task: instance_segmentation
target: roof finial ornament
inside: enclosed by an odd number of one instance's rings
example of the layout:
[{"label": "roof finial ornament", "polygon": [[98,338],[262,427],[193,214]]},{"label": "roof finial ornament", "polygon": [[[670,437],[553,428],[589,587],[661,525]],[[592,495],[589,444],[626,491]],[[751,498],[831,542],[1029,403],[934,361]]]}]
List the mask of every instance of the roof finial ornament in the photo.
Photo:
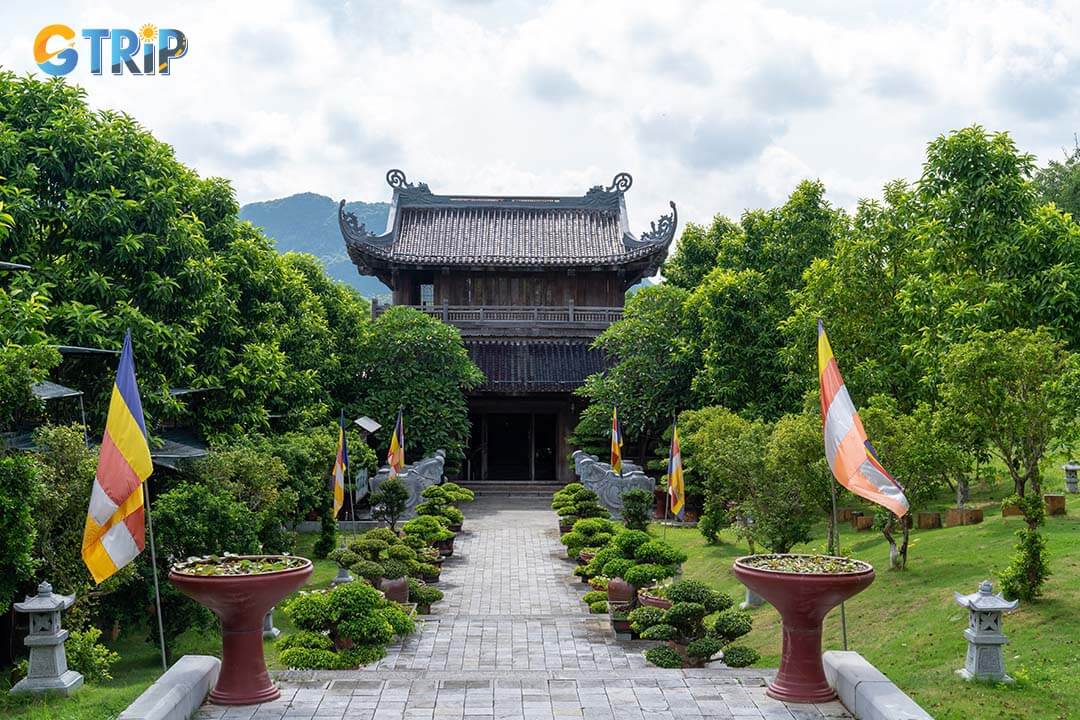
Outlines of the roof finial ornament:
[{"label": "roof finial ornament", "polygon": [[386,175],[386,180],[389,186],[396,189],[411,187],[411,184],[407,183],[407,179],[405,174],[402,170],[394,168],[388,171]]},{"label": "roof finial ornament", "polygon": [[662,216],[659,220],[650,223],[650,230],[642,233],[639,239],[635,242],[634,247],[640,247],[646,244],[655,244],[666,245],[670,243],[674,236],[678,220],[676,204],[670,200],[669,205],[672,211],[670,214]]},{"label": "roof finial ornament", "polygon": [[632,185],[632,176],[626,172],[621,172],[616,174],[610,186],[606,188],[606,192],[616,192],[624,193],[628,191]]}]

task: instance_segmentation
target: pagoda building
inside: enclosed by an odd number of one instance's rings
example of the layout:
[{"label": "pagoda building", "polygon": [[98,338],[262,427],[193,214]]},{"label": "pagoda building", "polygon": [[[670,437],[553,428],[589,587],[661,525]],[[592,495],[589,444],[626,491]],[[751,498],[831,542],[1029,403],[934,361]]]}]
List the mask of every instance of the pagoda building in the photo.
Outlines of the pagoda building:
[{"label": "pagoda building", "polygon": [[[413,307],[458,328],[470,355],[486,376],[486,382],[469,396],[472,441],[459,480],[473,485],[485,482],[567,483],[573,479],[568,439],[584,403],[572,393],[590,375],[605,369],[605,357],[589,346],[598,334],[622,316],[626,290],[659,270],[675,234],[677,215],[675,207],[638,236],[631,232],[624,198],[632,183],[631,175],[620,172],[609,187],[596,186],[579,196],[434,195],[425,183],[409,183],[401,170],[390,170],[385,177],[393,192],[386,229],[381,235],[370,231],[340,204],[339,223],[349,256],[361,274],[375,276],[392,290],[392,304]],[[372,311],[375,318],[388,307],[373,301]]]}]

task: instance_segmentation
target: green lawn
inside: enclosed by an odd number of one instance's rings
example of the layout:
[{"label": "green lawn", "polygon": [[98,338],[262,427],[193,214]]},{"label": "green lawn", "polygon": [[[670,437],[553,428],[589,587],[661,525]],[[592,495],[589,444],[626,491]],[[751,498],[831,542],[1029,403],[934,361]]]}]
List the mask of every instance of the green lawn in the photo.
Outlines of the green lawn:
[{"label": "green lawn", "polygon": [[[161,674],[160,654],[156,646],[146,642],[146,630],[135,629],[110,646],[122,657],[112,670],[113,680],[101,686],[86,685],[70,698],[11,696],[0,686],[0,717],[12,720],[112,720]],[[220,636],[215,632],[188,631],[176,640],[175,657],[194,653],[220,656],[221,650]],[[313,575],[305,589],[327,587],[337,572],[337,564],[324,560],[316,560]],[[317,534],[298,535],[295,554],[310,558]],[[264,645],[268,666],[277,667],[277,653],[272,642],[268,642]],[[282,612],[275,612],[275,624],[285,633],[294,629]]]},{"label": "green lawn", "polygon": [[[878,571],[873,585],[847,603],[849,648],[862,654],[939,720],[978,717],[1044,719],[1080,718],[1080,686],[1075,677],[1080,662],[1080,496],[1068,496],[1068,516],[1048,519],[1046,528],[1052,576],[1045,587],[1044,598],[1033,604],[1023,604],[1005,619],[1007,671],[1019,682],[1010,687],[965,683],[952,673],[964,664],[966,612],[954,603],[953,591],[972,593],[983,579],[992,578],[1008,563],[1020,517],[1003,518],[989,495],[1003,496],[1004,487],[983,490],[986,519],[980,525],[913,532],[907,571],[888,571],[888,546],[879,531],[854,532],[845,524],[841,542],[844,553],[872,563]],[[652,531],[690,554],[683,572],[741,599],[745,591],[731,572],[732,561],[749,550],[726,533],[720,546],[707,546],[696,529],[651,527]],[[742,641],[762,653],[761,667],[777,667],[781,648],[779,615],[769,606],[753,611],[754,631]],[[825,649],[841,649],[839,610],[830,614],[825,623]],[[794,551],[823,552],[823,525],[814,543]],[[1056,492],[1061,480],[1046,485]]]}]

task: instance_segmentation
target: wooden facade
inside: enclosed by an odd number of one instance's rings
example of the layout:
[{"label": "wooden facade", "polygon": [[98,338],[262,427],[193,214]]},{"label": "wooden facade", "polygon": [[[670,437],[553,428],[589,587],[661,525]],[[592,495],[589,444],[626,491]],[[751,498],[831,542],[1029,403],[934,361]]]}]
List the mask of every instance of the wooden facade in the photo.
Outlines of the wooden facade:
[{"label": "wooden facade", "polygon": [[[677,220],[675,208],[638,237],[629,231],[624,197],[633,180],[623,172],[607,187],[596,186],[581,196],[488,196],[434,195],[425,184],[407,183],[404,173],[391,169],[386,179],[394,191],[387,229],[380,235],[368,230],[340,205],[339,220],[348,253],[362,274],[375,275],[392,289],[393,304],[411,306],[458,327],[469,353],[488,379],[469,399],[472,433],[460,480],[467,483],[502,482],[568,483],[573,477],[568,439],[583,405],[573,392],[589,375],[604,370],[606,360],[589,345],[607,326],[621,317],[626,289],[659,269],[674,236]],[[386,309],[373,302],[373,315]]]}]

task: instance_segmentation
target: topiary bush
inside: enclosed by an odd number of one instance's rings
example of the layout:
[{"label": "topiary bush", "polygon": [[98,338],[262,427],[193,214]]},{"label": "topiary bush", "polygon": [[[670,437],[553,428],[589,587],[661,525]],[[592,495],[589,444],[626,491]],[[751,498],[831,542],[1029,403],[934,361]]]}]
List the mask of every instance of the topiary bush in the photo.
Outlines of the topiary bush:
[{"label": "topiary bush", "polygon": [[603,518],[611,517],[609,511],[599,503],[597,494],[578,483],[571,483],[555,493],[552,502],[552,508],[559,515],[560,521],[573,521],[577,519],[598,517]]},{"label": "topiary bush", "polygon": [[590,613],[599,614],[607,613],[608,609],[608,603],[606,599],[604,600],[600,600],[589,604]]},{"label": "topiary bush", "polygon": [[475,498],[475,493],[469,489],[452,482],[444,482],[441,486],[444,490],[451,498],[453,502],[457,503],[472,502]]},{"label": "topiary bush", "polygon": [[444,593],[438,589],[429,585],[418,579],[411,577],[408,579],[409,589],[409,602],[416,603],[418,608],[426,608],[421,614],[425,614],[432,604],[444,598]]},{"label": "topiary bush", "polygon": [[275,642],[275,646],[281,651],[293,648],[301,648],[333,650],[334,646],[333,642],[328,636],[323,634],[305,630],[301,630],[281,637]]},{"label": "topiary bush", "polygon": [[373,586],[377,585],[381,577],[383,577],[383,568],[381,564],[377,562],[369,560],[360,560],[352,565],[349,569],[355,576],[363,579]]},{"label": "topiary bush", "polygon": [[611,578],[616,577],[626,579],[628,583],[629,581],[625,576],[631,569],[635,567],[633,560],[622,558],[615,558],[603,566],[602,574],[606,577]]},{"label": "topiary bush", "polygon": [[691,657],[706,661],[710,659],[722,650],[723,644],[720,640],[712,637],[701,637],[690,642],[687,646],[687,654]]},{"label": "topiary bush", "polygon": [[711,631],[712,636],[717,638],[725,643],[730,643],[749,633],[752,628],[752,616],[747,612],[734,608],[728,608],[718,614],[713,624]]},{"label": "topiary bush", "polygon": [[687,557],[686,553],[660,540],[651,540],[638,546],[634,553],[634,557],[637,562],[666,566],[673,565],[678,565],[686,561]]},{"label": "topiary bush", "polygon": [[651,648],[644,653],[646,660],[655,665],[662,668],[681,668],[683,665],[683,659],[674,649],[665,646]]},{"label": "topiary bush", "polygon": [[671,625],[664,623],[659,623],[648,627],[639,633],[641,638],[645,640],[656,640],[661,641],[676,640],[679,636],[679,632],[677,628]]},{"label": "topiary bush", "polygon": [[563,535],[560,540],[567,548],[568,556],[575,558],[585,549],[598,549],[604,547],[614,536],[618,529],[616,524],[606,518],[585,518],[574,523],[572,531]]},{"label": "topiary bush", "polygon": [[715,613],[730,608],[735,603],[731,597],[721,592],[713,590],[700,581],[692,579],[682,579],[665,588],[664,596],[673,603],[684,602],[694,602],[703,604],[709,614]]},{"label": "topiary bush", "polygon": [[664,619],[665,611],[659,608],[644,605],[636,608],[629,613],[628,618],[631,624],[632,629],[636,632],[641,633],[648,628],[662,623]]},{"label": "topiary bush", "polygon": [[448,540],[455,536],[452,532],[446,529],[435,516],[427,515],[422,515],[403,523],[403,530],[407,536],[414,536],[420,538],[427,544]]},{"label": "topiary bush", "polygon": [[634,558],[638,547],[651,541],[652,537],[643,531],[632,530],[628,530],[617,535],[612,541],[612,545],[621,557],[630,559]]},{"label": "topiary bush", "polygon": [[594,590],[585,593],[581,600],[586,604],[590,605],[596,602],[602,601],[606,601],[607,597],[606,592]]},{"label": "topiary bush", "polygon": [[652,516],[654,500],[652,493],[640,488],[634,488],[622,494],[623,507],[622,512],[623,524],[628,529],[645,531]]},{"label": "topiary bush", "polygon": [[744,646],[734,645],[730,645],[724,649],[724,654],[723,661],[727,666],[735,668],[747,667],[755,663],[760,659],[760,655],[756,650]]},{"label": "topiary bush", "polygon": [[687,642],[695,638],[703,636],[705,632],[703,622],[707,613],[705,607],[701,603],[687,602],[674,603],[665,613],[663,622],[677,628],[683,641]]},{"label": "topiary bush", "polygon": [[625,580],[636,588],[641,588],[648,587],[663,579],[674,575],[675,569],[672,567],[647,563],[635,565],[624,572],[622,576]]},{"label": "topiary bush", "polygon": [[402,481],[395,477],[386,480],[371,494],[370,499],[373,518],[387,522],[391,531],[395,530],[397,522],[407,509],[409,494],[407,489]]}]

